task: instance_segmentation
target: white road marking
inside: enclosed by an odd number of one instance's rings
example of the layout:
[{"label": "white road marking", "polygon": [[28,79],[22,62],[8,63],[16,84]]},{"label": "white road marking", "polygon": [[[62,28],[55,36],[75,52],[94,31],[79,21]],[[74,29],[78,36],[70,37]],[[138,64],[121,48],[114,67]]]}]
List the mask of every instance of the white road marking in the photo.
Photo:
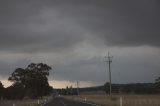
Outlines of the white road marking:
[{"label": "white road marking", "polygon": [[64,106],[68,105],[66,104],[62,101],[60,99],[60,101]]},{"label": "white road marking", "polygon": [[83,103],[95,106],[102,106],[97,104],[87,102],[80,102]]},{"label": "white road marking", "polygon": [[43,102],[40,106],[43,106],[50,102],[52,99],[50,100],[47,101],[46,99],[44,104]]},{"label": "white road marking", "polygon": [[47,104],[48,103],[44,103],[39,106],[43,106]]}]

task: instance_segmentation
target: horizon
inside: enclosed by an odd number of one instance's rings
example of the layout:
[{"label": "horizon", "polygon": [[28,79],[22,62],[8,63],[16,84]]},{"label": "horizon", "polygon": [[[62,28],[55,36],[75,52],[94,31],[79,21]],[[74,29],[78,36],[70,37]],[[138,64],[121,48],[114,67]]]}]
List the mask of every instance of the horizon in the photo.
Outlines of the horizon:
[{"label": "horizon", "polygon": [[[53,87],[55,89],[59,89],[66,88],[68,85],[68,87],[73,86],[71,87],[76,88],[77,87],[76,82],[71,81],[73,82],[69,81],[56,81],[52,80],[54,81],[49,81],[49,85]],[[83,88],[94,87],[102,86],[107,82],[105,82],[101,84],[93,84],[90,82],[91,83],[87,82],[81,81],[83,82],[78,82],[83,86],[79,86],[79,88]],[[12,85],[14,83],[7,80],[1,80],[2,83],[5,88],[6,88]],[[139,84],[148,83],[153,83],[156,81],[151,81],[153,82],[137,82],[123,83],[111,83],[114,84],[136,84],[141,83]]]}]

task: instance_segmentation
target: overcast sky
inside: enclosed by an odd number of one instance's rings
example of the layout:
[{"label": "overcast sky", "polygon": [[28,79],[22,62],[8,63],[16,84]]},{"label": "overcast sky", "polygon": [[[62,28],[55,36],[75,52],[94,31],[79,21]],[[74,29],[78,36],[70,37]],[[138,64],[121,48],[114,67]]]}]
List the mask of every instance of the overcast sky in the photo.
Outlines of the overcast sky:
[{"label": "overcast sky", "polygon": [[160,74],[160,0],[130,0],[126,1],[106,0],[0,0],[0,78],[5,84],[8,77],[16,68],[20,67],[24,68],[32,62],[41,62],[46,63],[52,67],[53,69],[49,78],[51,83],[54,87],[62,87],[62,85],[72,84],[77,80],[82,81],[81,86],[94,86],[103,84],[107,80],[108,82],[108,72],[106,63],[104,61],[104,57],[108,51],[114,56],[112,64],[112,77],[113,83],[126,83],[149,82],[153,82]]}]

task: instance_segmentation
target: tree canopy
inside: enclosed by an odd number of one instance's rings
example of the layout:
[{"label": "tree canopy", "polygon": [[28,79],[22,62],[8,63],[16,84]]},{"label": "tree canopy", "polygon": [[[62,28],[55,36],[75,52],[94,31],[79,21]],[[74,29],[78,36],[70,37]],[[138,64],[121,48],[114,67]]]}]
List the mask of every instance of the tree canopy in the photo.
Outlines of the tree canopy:
[{"label": "tree canopy", "polygon": [[22,88],[24,88],[26,92],[25,92],[26,94],[24,95],[34,98],[40,97],[46,95],[51,91],[51,87],[49,85],[47,76],[48,78],[49,74],[49,70],[53,69],[52,68],[46,64],[40,63],[32,63],[28,65],[27,68],[23,69],[24,68],[17,68],[11,75],[8,79],[10,81],[14,82],[13,86],[14,85],[16,85],[16,83],[17,83],[22,86],[24,87]]}]

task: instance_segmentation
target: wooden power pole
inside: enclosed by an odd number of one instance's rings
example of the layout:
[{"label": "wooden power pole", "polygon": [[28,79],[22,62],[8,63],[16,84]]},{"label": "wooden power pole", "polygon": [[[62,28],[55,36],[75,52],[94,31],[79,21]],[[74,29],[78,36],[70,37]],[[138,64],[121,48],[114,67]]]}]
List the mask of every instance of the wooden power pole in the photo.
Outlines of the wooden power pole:
[{"label": "wooden power pole", "polygon": [[109,74],[109,80],[110,92],[110,96],[112,96],[112,83],[111,79],[112,81],[111,76],[111,65],[113,56],[110,56],[109,52],[108,51],[108,56],[105,56],[105,60],[108,64]]}]

